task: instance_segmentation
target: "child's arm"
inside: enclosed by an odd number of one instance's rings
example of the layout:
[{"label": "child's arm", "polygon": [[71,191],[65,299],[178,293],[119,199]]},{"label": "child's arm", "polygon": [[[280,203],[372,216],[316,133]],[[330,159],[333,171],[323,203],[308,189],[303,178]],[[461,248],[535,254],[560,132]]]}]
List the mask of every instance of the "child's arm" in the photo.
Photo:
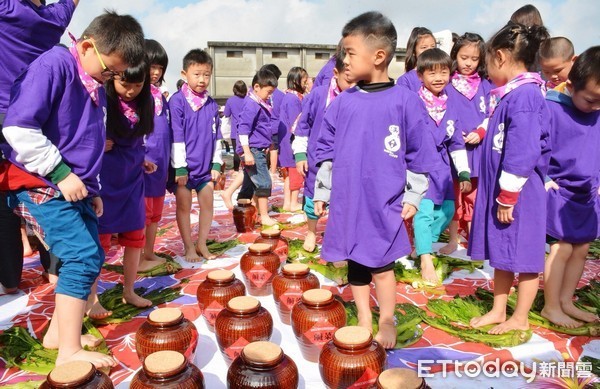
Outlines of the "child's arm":
[{"label": "child's arm", "polygon": [[333,101],[325,115],[321,128],[317,142],[317,148],[315,158],[317,165],[319,168],[315,181],[314,198],[315,214],[319,215],[324,212],[325,204],[329,202],[332,188],[332,174],[334,150],[334,143],[336,130],[334,125],[342,98]]},{"label": "child's arm", "polygon": [[217,181],[221,174],[221,168],[223,164],[222,153],[222,146],[221,139],[223,139],[221,131],[220,121],[218,111],[214,118],[214,127],[217,134],[216,139],[215,151],[214,151],[212,160],[211,177],[212,181]]},{"label": "child's arm", "polygon": [[484,138],[487,131],[488,124],[489,120],[489,118],[487,118],[483,120],[483,122],[479,125],[478,125],[477,129],[471,132],[464,137],[464,141],[465,143],[475,145],[480,143]]},{"label": "child's arm", "polygon": [[187,184],[188,177],[186,145],[185,140],[184,111],[182,95],[178,94],[176,98],[171,100],[169,105],[171,118],[171,125],[173,137],[173,142],[171,148],[171,165],[175,170],[175,181],[179,186],[183,186]]},{"label": "child's arm", "polygon": [[470,176],[471,170],[469,166],[467,152],[466,153],[465,141],[462,135],[459,131],[455,130],[449,141],[448,151],[453,162],[453,166],[457,173],[460,189],[463,194],[469,192],[472,190]]},{"label": "child's arm", "polygon": [[416,214],[421,201],[427,192],[428,186],[428,175],[425,173],[418,173],[408,170],[407,171],[407,181],[403,201],[403,208],[401,216],[406,221]]},{"label": "child's arm", "polygon": [[318,217],[323,214],[325,209],[325,204],[329,203],[331,194],[332,184],[332,161],[324,161],[321,165],[315,179],[314,198],[313,196],[314,203],[315,213]]},{"label": "child's arm", "polygon": [[313,93],[308,95],[303,101],[301,114],[296,127],[294,139],[292,143],[292,148],[294,155],[298,172],[304,177],[308,169],[307,157],[308,141],[314,120],[314,108],[315,104],[313,104],[316,94]]}]

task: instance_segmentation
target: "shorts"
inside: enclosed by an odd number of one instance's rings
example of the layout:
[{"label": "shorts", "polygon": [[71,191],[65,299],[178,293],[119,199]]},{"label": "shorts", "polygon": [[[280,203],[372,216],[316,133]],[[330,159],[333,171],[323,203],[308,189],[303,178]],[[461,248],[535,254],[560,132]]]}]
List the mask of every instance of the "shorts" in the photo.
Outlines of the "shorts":
[{"label": "shorts", "polygon": [[458,221],[471,222],[472,220],[473,212],[477,190],[477,178],[471,178],[472,191],[468,193],[461,193],[459,183],[457,180],[454,180],[455,206],[455,213],[452,221]]},{"label": "shorts", "polygon": [[557,243],[561,240],[556,238],[555,238],[547,234],[546,235],[546,242],[547,244],[552,245]]},{"label": "shorts", "polygon": [[389,264],[382,267],[375,267],[375,268],[366,266],[351,260],[348,260],[348,281],[350,285],[359,286],[369,285],[372,280],[372,274],[376,274],[383,273],[389,271],[393,271],[395,265],[395,261]]},{"label": "shorts", "polygon": [[250,149],[254,158],[255,164],[251,166],[245,166],[244,170],[244,174],[248,176],[254,188],[254,193],[258,198],[271,196],[272,183],[267,163],[266,153],[266,149],[251,147]]},{"label": "shorts", "polygon": [[[118,233],[118,244],[124,247],[139,248],[143,248],[145,244],[145,232],[144,228],[139,230],[131,231],[122,233]],[[112,234],[99,234],[100,242],[105,252],[108,252],[111,246],[111,242]]]},{"label": "shorts", "polygon": [[298,191],[303,187],[304,181],[304,177],[298,173],[297,169],[295,167],[293,168],[284,168],[287,170],[287,174],[289,178],[289,183],[290,191]]},{"label": "shorts", "polygon": [[146,215],[146,225],[153,223],[157,223],[161,220],[164,204],[164,200],[165,196],[158,197],[145,197]]},{"label": "shorts", "polygon": [[186,183],[186,188],[190,190],[194,190],[199,194],[202,190],[204,188],[212,181],[208,181],[202,182],[195,186],[195,187],[188,181],[187,185]]},{"label": "shorts", "polygon": [[308,219],[313,220],[318,220],[319,216],[316,215],[314,211],[314,203],[313,199],[306,196],[304,196],[304,205],[303,209]]}]

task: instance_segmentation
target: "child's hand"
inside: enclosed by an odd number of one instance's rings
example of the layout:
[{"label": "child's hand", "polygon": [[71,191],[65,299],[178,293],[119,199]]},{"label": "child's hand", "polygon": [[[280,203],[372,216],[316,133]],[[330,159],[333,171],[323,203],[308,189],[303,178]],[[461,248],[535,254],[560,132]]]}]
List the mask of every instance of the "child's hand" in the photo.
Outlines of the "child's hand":
[{"label": "child's hand", "polygon": [[114,145],[114,141],[110,139],[107,139],[105,143],[104,153],[105,152],[111,151]]},{"label": "child's hand", "polygon": [[326,210],[326,206],[325,202],[321,201],[315,201],[314,204],[314,212],[316,216],[322,216],[325,214]]},{"label": "child's hand", "polygon": [[253,155],[250,153],[246,154],[245,152],[244,157],[244,162],[246,166],[253,166],[255,165],[255,161]]},{"label": "child's hand", "polygon": [[472,185],[470,181],[464,181],[459,183],[461,193],[467,193],[471,192],[472,188]]},{"label": "child's hand", "polygon": [[305,161],[301,161],[296,163],[296,168],[298,172],[302,177],[306,177],[306,173],[308,172],[308,164],[306,160]]},{"label": "child's hand", "polygon": [[92,208],[93,208],[95,212],[97,217],[101,217],[103,214],[103,202],[101,198],[102,197],[94,197],[92,200]]},{"label": "child's hand", "polygon": [[514,221],[513,212],[514,206],[506,206],[499,204],[498,207],[497,217],[500,222],[504,224],[509,224],[513,222]]},{"label": "child's hand", "polygon": [[415,214],[416,214],[417,210],[415,206],[409,203],[404,203],[401,215],[402,219],[407,220],[411,219]]},{"label": "child's hand", "polygon": [[154,173],[157,169],[157,165],[152,162],[144,160],[143,167],[146,174],[150,174]]},{"label": "child's hand", "polygon": [[71,202],[75,202],[83,199],[87,197],[88,191],[84,183],[80,180],[78,176],[71,172],[67,177],[58,183],[57,185],[59,189],[65,198],[66,201]]},{"label": "child's hand", "polygon": [[475,145],[480,143],[481,141],[481,139],[479,135],[475,132],[471,132],[465,137],[464,138],[465,143]]},{"label": "child's hand", "polygon": [[184,186],[187,184],[188,180],[188,176],[186,175],[184,176],[176,176],[175,178],[175,182],[176,182],[178,186]]},{"label": "child's hand", "polygon": [[[557,183],[552,180],[549,181],[545,183],[545,187],[546,191],[549,191],[550,189],[559,190],[559,187]],[[599,192],[600,194],[600,191]]]},{"label": "child's hand", "polygon": [[211,177],[212,181],[218,181],[221,175],[221,172],[216,170],[211,170]]}]

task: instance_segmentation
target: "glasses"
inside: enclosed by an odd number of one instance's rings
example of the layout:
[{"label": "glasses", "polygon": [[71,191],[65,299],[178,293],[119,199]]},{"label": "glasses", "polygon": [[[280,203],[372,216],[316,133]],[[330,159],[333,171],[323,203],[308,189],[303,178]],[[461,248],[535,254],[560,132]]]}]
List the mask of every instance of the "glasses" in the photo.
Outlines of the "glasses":
[{"label": "glasses", "polygon": [[123,77],[122,73],[116,72],[109,69],[105,64],[95,44],[92,40],[90,40],[99,61],[103,69],[101,73],[102,77],[118,81],[122,79]]}]

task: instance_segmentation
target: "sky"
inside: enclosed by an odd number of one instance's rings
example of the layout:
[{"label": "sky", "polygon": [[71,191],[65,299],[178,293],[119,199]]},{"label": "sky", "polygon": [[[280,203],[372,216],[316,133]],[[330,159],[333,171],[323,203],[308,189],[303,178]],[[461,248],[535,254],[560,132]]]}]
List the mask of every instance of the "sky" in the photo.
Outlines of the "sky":
[{"label": "sky", "polygon": [[[392,20],[398,33],[398,47],[405,47],[407,39],[413,27],[424,26],[435,32],[448,29],[460,34],[468,31],[478,33],[487,39],[507,22],[512,12],[528,2],[521,0],[440,0],[420,0],[416,1],[392,0],[81,0],[68,30],[78,37],[92,19],[106,8],[133,15],[141,24],[147,38],[156,39],[166,48],[170,61],[166,76],[167,84],[172,90],[181,70],[181,61],[186,52],[194,48],[206,48],[206,41],[236,41],[292,43],[338,44],[342,28],[347,21],[363,12],[374,10],[380,11]],[[565,36],[573,41],[577,53],[591,46],[600,44],[600,3],[596,0],[535,0],[530,2],[540,10],[544,23],[552,36]]]}]

